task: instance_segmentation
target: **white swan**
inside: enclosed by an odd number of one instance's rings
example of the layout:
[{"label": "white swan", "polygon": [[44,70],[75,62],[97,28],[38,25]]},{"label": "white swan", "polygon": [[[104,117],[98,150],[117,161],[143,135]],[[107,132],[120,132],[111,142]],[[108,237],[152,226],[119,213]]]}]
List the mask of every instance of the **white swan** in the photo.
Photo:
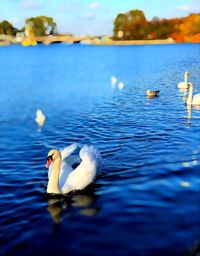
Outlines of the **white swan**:
[{"label": "white swan", "polygon": [[119,82],[118,87],[119,90],[123,90],[124,86],[124,83],[123,82]]},{"label": "white swan", "polygon": [[184,75],[184,82],[179,82],[177,86],[179,89],[187,89],[188,87],[188,77],[190,74],[187,70]]},{"label": "white swan", "polygon": [[115,76],[112,76],[111,79],[111,85],[114,87],[118,80]]},{"label": "white swan", "polygon": [[46,118],[45,117],[45,116],[39,108],[36,112],[36,115],[35,120],[39,127],[40,125],[40,127],[43,126],[44,123]]},{"label": "white swan", "polygon": [[[94,181],[99,172],[101,168],[101,155],[99,151],[93,146],[88,146],[86,145],[81,148],[79,155],[80,157],[70,155],[78,148],[77,144],[73,144],[61,151],[54,149],[49,151],[47,158],[46,168],[49,168],[48,176],[49,178],[47,189],[47,193],[60,194],[66,194],[72,191],[81,190],[85,188]],[[79,163],[81,159],[81,163],[73,170],[72,165],[75,163]]]},{"label": "white swan", "polygon": [[193,96],[193,84],[191,83],[189,83],[189,92],[187,100],[187,105],[200,105],[200,94],[197,94]]}]

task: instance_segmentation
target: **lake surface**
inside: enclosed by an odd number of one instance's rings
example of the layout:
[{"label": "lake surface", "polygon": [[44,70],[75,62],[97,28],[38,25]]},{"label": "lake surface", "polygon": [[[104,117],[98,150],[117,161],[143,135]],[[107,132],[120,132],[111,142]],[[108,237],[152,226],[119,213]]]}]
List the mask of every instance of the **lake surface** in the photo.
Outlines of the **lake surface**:
[{"label": "lake surface", "polygon": [[[145,46],[95,46],[54,44],[47,46],[28,47],[16,46],[0,47],[0,134],[1,138],[0,145],[0,208],[0,255],[102,255],[109,256],[134,255],[151,256],[186,255],[200,239],[200,110],[195,108],[187,108],[183,100],[183,93],[177,89],[177,83],[183,80],[183,74],[187,69],[191,74],[189,79],[194,85],[194,92],[200,93],[200,44],[159,45]],[[48,151],[52,148],[62,148],[74,142],[95,145],[101,152],[103,159],[102,175],[97,179],[96,183],[85,191],[65,197],[50,197],[46,195],[47,171],[44,167]],[[47,118],[44,126],[39,130],[34,120],[37,108],[42,109]],[[144,94],[147,88],[160,90],[159,97],[150,99]],[[120,91],[117,86],[111,87],[111,76],[115,76],[126,85]]]}]

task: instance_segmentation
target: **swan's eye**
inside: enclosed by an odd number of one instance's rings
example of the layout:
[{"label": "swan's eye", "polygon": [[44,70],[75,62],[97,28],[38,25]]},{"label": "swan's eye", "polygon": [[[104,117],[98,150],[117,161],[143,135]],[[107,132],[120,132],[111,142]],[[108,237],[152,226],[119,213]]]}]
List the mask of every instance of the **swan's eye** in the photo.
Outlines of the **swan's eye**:
[{"label": "swan's eye", "polygon": [[47,157],[47,162],[49,160],[53,161],[53,154]]}]

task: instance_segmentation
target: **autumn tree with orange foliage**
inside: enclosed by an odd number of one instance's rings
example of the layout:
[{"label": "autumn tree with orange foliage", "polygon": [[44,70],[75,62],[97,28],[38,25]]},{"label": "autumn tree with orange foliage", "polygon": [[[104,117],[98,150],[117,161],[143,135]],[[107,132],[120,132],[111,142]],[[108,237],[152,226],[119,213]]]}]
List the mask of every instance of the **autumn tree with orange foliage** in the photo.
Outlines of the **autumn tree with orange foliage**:
[{"label": "autumn tree with orange foliage", "polygon": [[184,19],[183,23],[180,26],[180,32],[184,37],[184,41],[189,42],[194,42],[192,41],[199,42],[200,42],[199,38],[200,28],[200,14],[192,14],[190,15]]},{"label": "autumn tree with orange foliage", "polygon": [[147,21],[147,20],[142,10],[134,10],[128,12],[124,14],[119,14],[114,21],[113,38],[116,40],[137,40],[160,39],[164,39],[173,38],[177,42],[200,42],[200,14],[190,14],[189,16],[181,18],[165,19],[161,19],[154,17],[151,21]]}]

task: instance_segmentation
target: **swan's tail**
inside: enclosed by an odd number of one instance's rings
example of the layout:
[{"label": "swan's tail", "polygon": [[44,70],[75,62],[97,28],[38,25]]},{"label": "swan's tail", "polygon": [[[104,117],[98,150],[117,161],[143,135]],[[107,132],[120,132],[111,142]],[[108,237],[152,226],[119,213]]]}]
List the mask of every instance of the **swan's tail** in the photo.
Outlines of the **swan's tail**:
[{"label": "swan's tail", "polygon": [[91,145],[89,146],[90,145],[85,145],[80,151],[80,157],[84,163],[91,165],[91,164],[94,165],[94,166],[97,170],[98,173],[101,169],[102,162],[102,158],[100,153],[98,149]]}]

